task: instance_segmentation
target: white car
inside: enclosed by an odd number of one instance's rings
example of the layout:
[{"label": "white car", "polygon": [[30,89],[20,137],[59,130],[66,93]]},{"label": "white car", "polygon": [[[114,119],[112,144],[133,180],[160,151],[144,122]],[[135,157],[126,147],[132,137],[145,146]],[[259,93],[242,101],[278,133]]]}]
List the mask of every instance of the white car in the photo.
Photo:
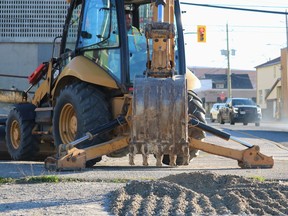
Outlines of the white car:
[{"label": "white car", "polygon": [[219,109],[224,106],[225,106],[225,103],[215,103],[212,107],[210,111],[210,118],[211,122],[215,122],[216,119],[217,121],[218,112],[219,114]]}]

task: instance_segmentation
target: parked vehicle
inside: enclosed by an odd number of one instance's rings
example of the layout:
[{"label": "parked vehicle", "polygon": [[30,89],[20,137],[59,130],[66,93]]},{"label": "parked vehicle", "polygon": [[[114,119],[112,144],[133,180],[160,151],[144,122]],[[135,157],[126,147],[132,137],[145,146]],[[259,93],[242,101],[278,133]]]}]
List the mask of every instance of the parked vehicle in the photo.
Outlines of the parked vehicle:
[{"label": "parked vehicle", "polygon": [[233,125],[238,122],[243,123],[243,125],[248,125],[248,123],[255,123],[255,126],[260,126],[260,122],[262,118],[262,114],[261,109],[254,101],[248,98],[228,98],[226,102],[224,107],[222,107],[219,111],[218,118],[218,122],[221,124],[225,124],[223,123],[228,122],[232,125]]},{"label": "parked vehicle", "polygon": [[211,122],[215,122],[217,119],[219,111],[219,109],[225,105],[225,103],[215,103],[212,107],[210,111],[210,118]]}]

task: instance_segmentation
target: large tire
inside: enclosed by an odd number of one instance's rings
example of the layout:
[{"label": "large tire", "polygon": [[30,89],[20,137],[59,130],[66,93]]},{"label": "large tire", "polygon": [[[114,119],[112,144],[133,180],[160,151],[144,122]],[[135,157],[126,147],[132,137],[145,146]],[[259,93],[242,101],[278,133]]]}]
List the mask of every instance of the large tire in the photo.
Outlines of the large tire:
[{"label": "large tire", "polygon": [[218,116],[219,114],[219,123],[221,124],[225,124],[225,121],[223,119],[221,114],[219,112]]},{"label": "large tire", "polygon": [[32,131],[35,124],[34,120],[25,120],[20,111],[15,108],[11,110],[8,116],[6,124],[6,144],[8,152],[13,160],[33,160],[39,151],[39,147],[37,141],[33,135],[32,136]]},{"label": "large tire", "polygon": [[[53,122],[53,131],[56,147],[63,143],[66,144],[82,137],[85,136],[88,131],[90,131],[98,126],[108,122],[111,120],[111,113],[107,102],[103,93],[91,85],[83,82],[78,82],[71,85],[66,86],[60,93],[59,97],[57,99],[54,111]],[[110,139],[109,133],[104,133],[97,136],[93,140],[88,140],[78,145],[77,148],[84,148],[107,141]],[[86,162],[86,167],[90,167],[102,160],[101,157],[94,159]]]},{"label": "large tire", "polygon": [[[203,107],[203,103],[201,99],[198,97],[196,93],[192,91],[188,91],[188,112],[189,116],[198,119],[201,123],[206,123],[205,116],[206,111]],[[206,135],[204,131],[195,127],[189,127],[188,130],[188,136],[200,140],[206,137]],[[190,149],[190,161],[194,160],[192,159],[199,155],[199,150],[197,149]],[[169,165],[170,161],[169,155],[164,155],[163,158],[162,163],[168,165]],[[183,163],[183,156],[178,155],[176,161],[176,165],[182,165]]]},{"label": "large tire", "polygon": [[232,115],[230,115],[230,125],[235,125],[235,121]]},{"label": "large tire", "polygon": [[213,124],[215,122],[215,118],[214,120],[212,114],[210,114],[210,119]]}]

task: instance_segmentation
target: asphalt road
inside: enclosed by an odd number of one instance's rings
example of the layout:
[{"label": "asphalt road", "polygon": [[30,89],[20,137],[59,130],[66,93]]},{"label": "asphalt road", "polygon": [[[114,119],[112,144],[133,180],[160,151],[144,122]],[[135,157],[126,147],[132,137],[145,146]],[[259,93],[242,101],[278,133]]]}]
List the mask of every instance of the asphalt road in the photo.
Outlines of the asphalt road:
[{"label": "asphalt road", "polygon": [[[232,135],[237,137],[244,141],[260,146],[260,152],[268,156],[273,156],[274,160],[274,167],[271,169],[243,169],[239,168],[237,161],[232,159],[210,154],[203,152],[187,166],[181,166],[173,168],[168,166],[158,167],[155,166],[155,160],[153,156],[150,156],[149,160],[150,164],[148,167],[143,167],[141,155],[137,155],[136,160],[136,166],[128,166],[128,156],[120,158],[111,158],[104,156],[101,162],[97,163],[93,168],[86,169],[78,171],[73,171],[51,172],[45,170],[43,162],[28,161],[16,161],[4,160],[0,161],[0,177],[6,177],[19,178],[28,176],[53,175],[58,175],[62,177],[78,178],[90,180],[121,179],[156,179],[173,174],[177,174],[185,172],[206,171],[215,172],[221,174],[234,174],[249,177],[261,176],[267,179],[288,179],[288,148],[278,143],[269,140],[256,138],[246,133],[241,133],[229,129]],[[207,133],[206,141],[229,148],[241,150],[246,148],[237,143],[221,139]]]},{"label": "asphalt road", "polygon": [[[81,178],[94,180],[97,179],[113,179],[117,178],[138,179],[157,179],[168,175],[186,172],[203,171],[209,171],[216,172],[220,174],[236,174],[250,177],[257,176],[262,176],[268,179],[288,179],[288,128],[285,123],[273,122],[262,122],[260,127],[255,127],[254,124],[244,126],[240,124],[230,125],[229,124],[221,125],[218,123],[207,123],[210,125],[226,132],[237,138],[249,143],[260,146],[260,152],[268,156],[273,156],[274,160],[274,167],[271,169],[243,169],[239,168],[237,161],[219,156],[210,154],[203,152],[187,166],[181,166],[173,168],[168,166],[156,167],[154,157],[150,156],[149,160],[150,164],[148,167],[143,167],[141,155],[137,155],[136,160],[136,166],[128,166],[128,156],[120,158],[111,158],[104,156],[101,162],[98,163],[92,168],[79,171],[51,172],[45,170],[43,162],[27,161],[13,161],[9,160],[0,154],[0,177],[6,177],[19,178],[27,176],[52,175],[57,175],[64,177]],[[226,141],[208,133],[206,141],[222,146],[242,150],[246,148],[232,141]],[[0,149],[5,148],[4,135],[4,127],[0,125]]]},{"label": "asphalt road", "polygon": [[235,125],[226,124],[222,125],[218,123],[210,123],[208,124],[212,126],[220,129],[228,133],[233,133],[233,131],[237,131],[238,135],[236,136],[241,137],[241,132],[245,138],[246,135],[248,135],[255,138],[271,140],[271,141],[279,143],[287,147],[288,147],[288,122],[286,123],[274,121],[265,121],[263,122],[262,122],[260,127],[253,126],[255,125],[253,124],[249,124],[245,126],[240,123],[235,123]]}]

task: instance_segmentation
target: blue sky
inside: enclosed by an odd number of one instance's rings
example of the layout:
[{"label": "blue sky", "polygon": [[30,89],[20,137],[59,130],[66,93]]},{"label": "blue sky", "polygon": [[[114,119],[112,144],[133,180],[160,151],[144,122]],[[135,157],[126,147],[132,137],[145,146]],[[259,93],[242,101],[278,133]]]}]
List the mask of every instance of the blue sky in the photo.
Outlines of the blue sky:
[{"label": "blue sky", "polygon": [[[228,23],[229,44],[230,50],[236,50],[235,55],[230,57],[230,65],[232,69],[244,69],[255,70],[255,66],[259,65],[280,56],[280,49],[286,47],[286,19],[285,15],[242,11],[212,8],[196,6],[192,6],[181,4],[181,9],[187,11],[182,16],[182,20],[185,31],[186,55],[186,61],[188,66],[210,67],[223,68],[227,68],[227,58],[221,54],[221,50],[227,50],[226,24]],[[278,0],[223,0],[219,1],[213,0],[183,0],[180,2],[217,5],[223,6],[247,8],[261,10],[278,11],[283,12],[288,11],[288,0]],[[197,25],[206,25],[207,35],[207,43],[198,43],[196,33]]]}]

